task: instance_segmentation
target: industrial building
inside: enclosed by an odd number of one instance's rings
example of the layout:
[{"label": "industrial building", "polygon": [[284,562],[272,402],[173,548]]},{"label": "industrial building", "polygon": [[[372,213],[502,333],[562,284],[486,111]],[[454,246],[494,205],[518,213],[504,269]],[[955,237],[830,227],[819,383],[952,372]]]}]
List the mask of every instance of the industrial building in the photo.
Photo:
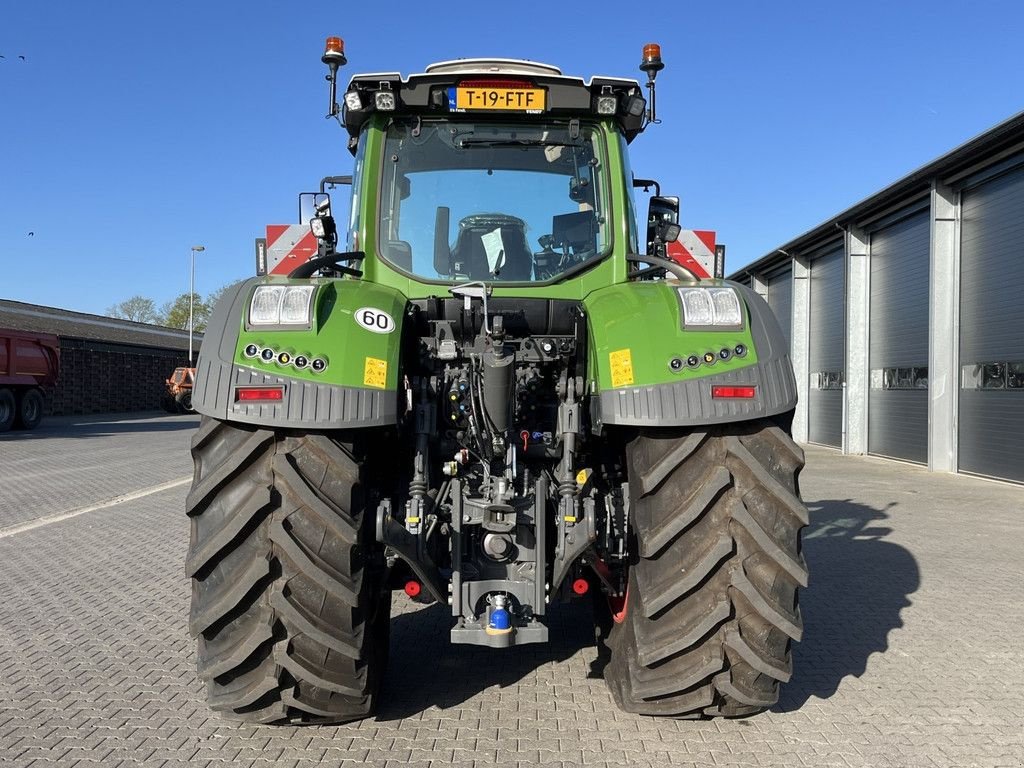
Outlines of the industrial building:
[{"label": "industrial building", "polygon": [[1024,483],[1024,117],[1022,112],[789,242],[730,276],[764,295],[789,337],[800,399],[794,424],[796,440],[835,447],[848,454],[869,454],[923,464],[935,471],[968,473]]},{"label": "industrial building", "polygon": [[[188,332],[149,324],[0,299],[0,327],[12,330],[54,334],[60,338],[61,370],[56,388],[47,398],[47,413],[51,415],[70,415],[157,410],[166,388],[165,382],[176,367],[188,364]],[[202,339],[202,333],[193,335],[197,349]]]}]

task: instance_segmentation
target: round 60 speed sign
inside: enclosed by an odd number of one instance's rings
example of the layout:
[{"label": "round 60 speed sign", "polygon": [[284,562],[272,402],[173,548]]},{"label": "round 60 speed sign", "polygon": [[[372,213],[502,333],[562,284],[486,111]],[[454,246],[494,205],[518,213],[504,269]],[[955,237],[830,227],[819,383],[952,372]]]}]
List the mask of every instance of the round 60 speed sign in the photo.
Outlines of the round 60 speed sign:
[{"label": "round 60 speed sign", "polygon": [[382,334],[387,334],[392,332],[396,328],[394,319],[385,311],[371,307],[363,307],[355,311],[354,316],[358,325],[371,332]]}]

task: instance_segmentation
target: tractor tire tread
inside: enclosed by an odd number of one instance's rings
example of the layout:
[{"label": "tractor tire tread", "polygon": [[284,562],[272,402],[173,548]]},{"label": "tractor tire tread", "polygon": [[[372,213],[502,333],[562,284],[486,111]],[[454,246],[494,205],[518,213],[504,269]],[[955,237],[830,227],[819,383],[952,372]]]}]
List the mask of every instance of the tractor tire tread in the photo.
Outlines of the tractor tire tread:
[{"label": "tractor tire tread", "polygon": [[185,506],[193,527],[186,567],[194,582],[190,628],[198,640],[198,673],[207,684],[210,707],[232,719],[255,723],[342,723],[367,717],[374,710],[386,652],[389,600],[381,593],[382,553],[372,542],[372,512],[364,509],[364,469],[355,451],[328,435],[267,430],[203,417],[192,444],[196,475]]},{"label": "tractor tire tread", "polygon": [[752,422],[721,425],[694,431],[659,429],[643,430],[627,445],[636,551],[630,570],[626,617],[613,627],[607,642],[612,653],[604,674],[618,706],[631,713],[682,718],[737,717],[762,711],[777,702],[779,685],[789,681],[792,673],[791,643],[802,637],[802,621],[797,601],[798,588],[808,585],[808,570],[801,551],[800,532],[809,519],[800,497],[798,477],[804,461],[803,452],[773,420],[763,419]]}]

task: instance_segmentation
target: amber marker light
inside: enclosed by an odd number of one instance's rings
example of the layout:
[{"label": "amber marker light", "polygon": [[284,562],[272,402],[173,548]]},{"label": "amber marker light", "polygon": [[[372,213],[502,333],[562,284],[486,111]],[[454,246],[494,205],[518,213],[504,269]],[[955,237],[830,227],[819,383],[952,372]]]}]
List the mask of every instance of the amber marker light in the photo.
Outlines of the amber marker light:
[{"label": "amber marker light", "polygon": [[660,44],[654,43],[648,43],[643,46],[642,62],[639,68],[649,74],[647,75],[652,76],[665,67],[661,57],[661,49]]},{"label": "amber marker light", "polygon": [[341,37],[330,36],[326,38],[325,49],[322,58],[322,62],[332,68],[332,74],[339,67],[346,64],[347,61],[344,50],[344,43]]}]

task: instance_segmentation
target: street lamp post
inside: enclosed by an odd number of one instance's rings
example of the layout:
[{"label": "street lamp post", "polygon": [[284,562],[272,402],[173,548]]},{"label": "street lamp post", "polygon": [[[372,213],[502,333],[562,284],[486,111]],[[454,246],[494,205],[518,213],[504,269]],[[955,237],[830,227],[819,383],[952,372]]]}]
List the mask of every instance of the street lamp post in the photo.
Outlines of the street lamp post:
[{"label": "street lamp post", "polygon": [[195,253],[204,251],[205,247],[201,245],[196,245],[191,247],[190,289],[189,292],[189,354],[188,358],[190,368],[193,363],[193,338],[194,316],[194,283],[195,261]]}]

